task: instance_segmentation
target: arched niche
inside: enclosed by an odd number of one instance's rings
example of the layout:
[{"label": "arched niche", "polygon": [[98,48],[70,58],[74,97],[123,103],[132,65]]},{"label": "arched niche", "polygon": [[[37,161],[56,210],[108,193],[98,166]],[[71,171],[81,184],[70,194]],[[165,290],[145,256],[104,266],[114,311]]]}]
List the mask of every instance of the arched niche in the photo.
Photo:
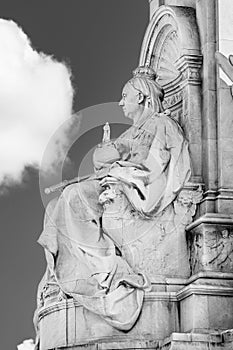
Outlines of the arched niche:
[{"label": "arched niche", "polygon": [[141,50],[140,61],[140,65],[149,65],[154,68],[157,74],[157,82],[164,88],[165,92],[164,107],[170,109],[172,113],[172,117],[179,121],[184,130],[189,143],[192,162],[192,176],[191,181],[196,182],[202,182],[202,133],[201,110],[201,73],[202,57],[200,49],[200,45],[198,29],[196,21],[195,9],[187,7],[165,6],[161,6],[153,15],[146,31]]}]

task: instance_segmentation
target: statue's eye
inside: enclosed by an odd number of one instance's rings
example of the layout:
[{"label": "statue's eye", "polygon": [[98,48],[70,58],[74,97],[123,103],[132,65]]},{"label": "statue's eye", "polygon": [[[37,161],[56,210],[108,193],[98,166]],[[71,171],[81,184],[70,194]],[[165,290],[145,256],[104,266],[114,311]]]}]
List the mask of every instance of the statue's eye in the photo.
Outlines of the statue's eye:
[{"label": "statue's eye", "polygon": [[125,99],[126,98],[126,94],[122,94],[122,98]]}]

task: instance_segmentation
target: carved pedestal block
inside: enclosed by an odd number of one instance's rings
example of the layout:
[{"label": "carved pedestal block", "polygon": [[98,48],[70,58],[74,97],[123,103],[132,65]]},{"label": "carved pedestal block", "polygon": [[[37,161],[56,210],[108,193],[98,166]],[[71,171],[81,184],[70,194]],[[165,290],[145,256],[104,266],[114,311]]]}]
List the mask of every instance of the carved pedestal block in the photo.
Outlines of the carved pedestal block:
[{"label": "carved pedestal block", "polygon": [[232,343],[226,341],[221,334],[215,333],[211,334],[191,333],[173,333],[170,337],[164,340],[156,349],[161,350],[207,350],[214,349],[231,350]]},{"label": "carved pedestal block", "polygon": [[190,254],[190,265],[192,274],[198,273],[200,271],[208,271],[231,272],[233,271],[233,226],[231,225],[203,223],[195,228],[188,232],[188,238]]},{"label": "carved pedestal block", "polygon": [[200,273],[190,278],[186,286],[177,293],[177,298],[180,305],[180,332],[194,332],[209,333],[217,330],[220,331],[232,328],[233,322],[233,279],[232,281],[233,274],[214,273],[209,272],[205,273]]},{"label": "carved pedestal block", "polygon": [[230,218],[216,214],[212,214],[201,217],[187,228],[187,239],[189,250],[189,259],[192,277],[190,278],[189,282],[185,288],[179,292],[178,298],[180,301],[180,308],[182,316],[181,320],[181,331],[185,332],[192,331],[210,332],[214,330],[225,330],[233,327],[233,229]]}]

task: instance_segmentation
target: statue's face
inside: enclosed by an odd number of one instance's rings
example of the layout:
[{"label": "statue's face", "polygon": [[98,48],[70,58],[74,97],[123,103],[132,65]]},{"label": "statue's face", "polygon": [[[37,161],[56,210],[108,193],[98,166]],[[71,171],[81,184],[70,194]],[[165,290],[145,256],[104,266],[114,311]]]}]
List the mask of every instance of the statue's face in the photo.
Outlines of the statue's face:
[{"label": "statue's face", "polygon": [[119,106],[121,106],[123,110],[125,117],[132,119],[134,119],[134,116],[136,113],[140,108],[140,99],[139,95],[140,95],[139,91],[135,89],[134,88],[131,84],[127,83],[124,87],[122,91],[122,97],[119,103]]}]

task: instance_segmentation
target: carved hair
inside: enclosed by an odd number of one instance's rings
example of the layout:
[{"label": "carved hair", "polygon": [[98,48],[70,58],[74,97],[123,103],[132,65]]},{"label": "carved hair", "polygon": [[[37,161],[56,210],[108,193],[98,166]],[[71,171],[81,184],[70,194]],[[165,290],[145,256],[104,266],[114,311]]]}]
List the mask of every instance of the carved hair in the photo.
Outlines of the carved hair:
[{"label": "carved hair", "polygon": [[163,111],[162,100],[163,102],[164,95],[164,91],[162,87],[155,81],[156,77],[156,75],[155,71],[151,68],[147,66],[139,66],[138,68],[133,71],[133,73],[134,77],[128,81],[129,84],[133,86],[133,88],[137,90],[142,93],[145,98],[145,106],[152,109],[157,112],[159,112]]}]

